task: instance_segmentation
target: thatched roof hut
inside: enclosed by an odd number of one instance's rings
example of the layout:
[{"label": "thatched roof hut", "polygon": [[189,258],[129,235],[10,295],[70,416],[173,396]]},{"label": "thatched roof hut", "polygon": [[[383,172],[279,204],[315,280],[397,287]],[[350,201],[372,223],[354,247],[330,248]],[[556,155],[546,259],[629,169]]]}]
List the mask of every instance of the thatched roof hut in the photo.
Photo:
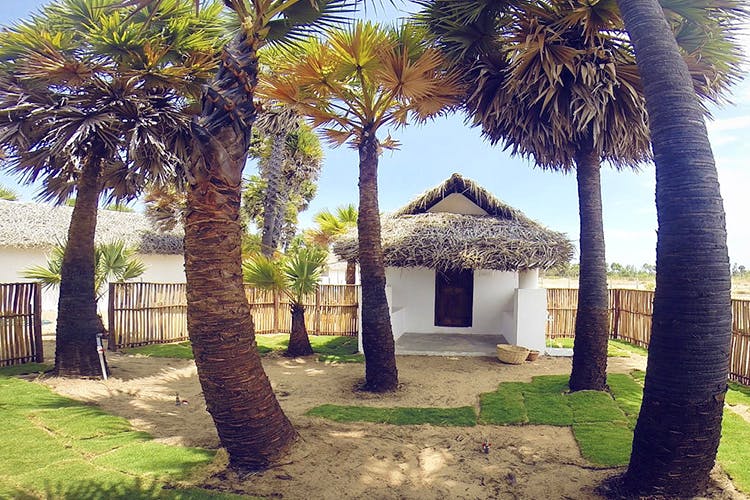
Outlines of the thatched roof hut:
[{"label": "thatched roof hut", "polygon": [[[45,204],[17,202],[0,200],[0,247],[49,249],[66,238],[73,208],[66,206],[56,206]],[[176,232],[159,232],[143,214],[135,213],[100,210],[97,217],[96,243],[123,240],[128,246],[136,248],[141,254],[183,254],[183,234]]]},{"label": "thatched roof hut", "polygon": [[[570,260],[573,254],[573,247],[565,234],[548,229],[498,199],[474,182],[454,173],[448,180],[427,192],[394,213],[381,218],[385,266],[404,267],[425,267],[441,271],[479,269],[506,271],[518,271],[537,268],[546,269]],[[358,242],[355,229],[340,238],[334,245],[334,252],[344,260],[357,260]]]}]

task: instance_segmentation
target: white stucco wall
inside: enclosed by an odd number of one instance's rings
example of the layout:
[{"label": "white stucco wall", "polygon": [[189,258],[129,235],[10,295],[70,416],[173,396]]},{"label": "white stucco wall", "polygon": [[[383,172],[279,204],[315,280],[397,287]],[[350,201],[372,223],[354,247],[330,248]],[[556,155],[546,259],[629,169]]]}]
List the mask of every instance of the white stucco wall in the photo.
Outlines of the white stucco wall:
[{"label": "white stucco wall", "polygon": [[145,254],[147,255],[138,255],[147,267],[146,272],[136,281],[163,283],[182,283],[186,282],[184,266],[184,259],[183,255]]},{"label": "white stucco wall", "polygon": [[509,343],[519,345],[542,352],[545,350],[545,330],[547,314],[547,296],[546,289],[520,289],[516,290],[514,300],[516,309],[515,326],[515,339],[506,338]]},{"label": "white stucco wall", "polygon": [[[46,266],[48,252],[41,249],[23,249],[4,247],[0,247],[0,283],[34,281],[20,277],[19,273],[29,267],[38,265]],[[182,255],[169,255],[147,254],[139,256],[147,267],[146,271],[138,281],[153,282],[185,282],[184,259]],[[55,319],[58,301],[58,289],[53,289],[43,290],[42,297],[42,307],[44,319]],[[106,316],[107,302],[107,293],[99,302],[99,312]]]},{"label": "white stucco wall", "polygon": [[502,334],[508,336],[514,328],[514,294],[518,284],[517,273],[484,270],[474,271],[474,291],[472,327],[451,327],[435,326],[435,271],[427,268],[404,268],[386,267],[386,278],[392,300],[390,304],[394,327],[395,339],[405,332],[416,333],[451,333]]}]

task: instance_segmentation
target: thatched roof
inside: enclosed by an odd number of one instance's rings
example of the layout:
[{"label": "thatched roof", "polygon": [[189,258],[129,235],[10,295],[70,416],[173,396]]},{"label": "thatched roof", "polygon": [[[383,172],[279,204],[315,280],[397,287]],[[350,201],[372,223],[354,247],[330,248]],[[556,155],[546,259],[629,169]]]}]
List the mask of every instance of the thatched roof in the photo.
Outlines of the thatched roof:
[{"label": "thatched roof", "polygon": [[[0,247],[48,249],[66,239],[72,211],[72,207],[32,203],[6,201],[0,200]],[[134,213],[100,210],[97,217],[96,243],[123,240],[128,246],[135,247],[141,254],[181,254],[183,250],[183,235],[176,232],[158,232],[144,214]]]},{"label": "thatched roof", "polygon": [[[440,270],[463,269],[489,269],[511,271],[538,268],[546,269],[570,260],[574,248],[565,234],[549,230],[501,201],[469,179],[454,173],[451,178],[394,213],[380,218],[385,265],[399,267],[426,267]],[[483,215],[473,215],[430,210],[453,194],[463,195],[478,207]],[[334,245],[334,252],[344,260],[357,259],[359,245],[355,229],[338,239]]]}]

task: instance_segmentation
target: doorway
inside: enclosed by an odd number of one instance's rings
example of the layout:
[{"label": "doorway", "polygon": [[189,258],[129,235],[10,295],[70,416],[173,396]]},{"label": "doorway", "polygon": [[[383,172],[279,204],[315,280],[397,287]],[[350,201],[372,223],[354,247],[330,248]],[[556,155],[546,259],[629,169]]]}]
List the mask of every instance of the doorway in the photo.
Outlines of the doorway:
[{"label": "doorway", "polygon": [[436,271],[435,292],[435,326],[462,327],[471,327],[473,317],[473,270],[461,270],[457,271]]}]

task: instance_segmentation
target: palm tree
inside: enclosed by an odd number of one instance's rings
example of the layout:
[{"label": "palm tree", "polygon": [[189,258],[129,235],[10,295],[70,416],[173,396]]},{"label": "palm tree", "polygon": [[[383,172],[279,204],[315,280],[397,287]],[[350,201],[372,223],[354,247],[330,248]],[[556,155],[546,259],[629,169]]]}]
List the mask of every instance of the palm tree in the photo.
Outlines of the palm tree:
[{"label": "palm tree", "polygon": [[[242,281],[241,256],[243,230],[240,217],[242,173],[251,141],[251,129],[257,113],[254,98],[258,75],[258,50],[270,41],[291,42],[320,28],[343,21],[350,8],[348,0],[255,0],[249,4],[243,0],[225,0],[242,27],[224,49],[219,70],[203,90],[200,115],[192,122],[192,154],[186,168],[188,180],[185,225],[185,249],[188,314],[188,328],[200,380],[209,411],[216,425],[222,446],[228,450],[230,467],[239,470],[254,470],[264,468],[286,452],[298,436],[278,404],[254,346],[254,331]],[[122,0],[121,5],[134,5],[146,10],[169,0]]]},{"label": "palm tree", "polygon": [[305,313],[304,298],[315,292],[319,284],[321,272],[325,265],[327,252],[320,247],[312,246],[303,246],[274,261],[261,253],[243,263],[243,275],[246,282],[256,287],[286,294],[290,300],[290,305],[292,321],[289,343],[286,354],[293,357],[313,354],[305,323]]},{"label": "palm tree", "polygon": [[123,201],[135,196],[147,181],[162,182],[172,179],[181,162],[173,152],[183,150],[189,123],[189,99],[215,65],[219,7],[209,7],[196,18],[189,3],[173,0],[148,13],[128,13],[110,10],[115,0],[60,0],[45,8],[40,15],[0,33],[0,141],[6,153],[5,166],[27,182],[42,182],[41,199],[62,203],[75,193],[76,197],[61,268],[55,370],[58,375],[99,375],[95,338],[100,322],[96,313],[94,240],[97,208],[102,197]]},{"label": "palm tree", "polygon": [[[137,257],[135,249],[126,247],[125,243],[119,240],[108,243],[97,244],[95,248],[95,274],[94,289],[97,302],[106,293],[106,285],[112,281],[122,282],[137,278],[145,272],[146,268],[145,264]],[[39,280],[44,288],[52,288],[60,286],[62,278],[62,264],[64,259],[66,243],[58,244],[53,248],[45,266],[31,266],[20,274],[25,278]]]},{"label": "palm tree", "polygon": [[[625,25],[634,45],[645,94],[656,167],[656,201],[658,221],[656,288],[652,332],[643,402],[635,431],[632,455],[625,479],[625,487],[635,494],[673,497],[692,497],[702,493],[709,480],[720,438],[724,397],[727,387],[731,322],[729,261],[726,244],[725,216],[713,156],[702,117],[702,107],[693,90],[690,74],[662,10],[656,0],[619,0]],[[713,28],[723,33],[724,40],[730,40],[739,23],[732,22],[748,15],[747,8],[735,3],[735,13]],[[709,11],[717,5],[709,3]]]},{"label": "palm tree", "polygon": [[256,127],[263,134],[269,137],[270,146],[268,154],[260,163],[261,174],[266,182],[266,187],[264,195],[261,249],[263,255],[270,258],[278,247],[278,242],[283,214],[282,192],[282,165],[284,161],[284,152],[287,136],[298,129],[300,118],[298,114],[288,107],[270,105],[265,108],[256,121]]},{"label": "palm tree", "polygon": [[453,73],[443,71],[442,59],[435,50],[426,50],[420,46],[418,33],[409,27],[388,31],[374,24],[357,21],[350,29],[330,31],[328,41],[310,40],[297,51],[290,51],[283,60],[278,61],[276,72],[265,79],[264,93],[270,98],[293,106],[313,120],[314,125],[328,127],[324,129],[325,136],[334,146],[348,143],[359,151],[359,257],[362,287],[362,335],[366,366],[365,389],[378,392],[396,390],[398,382],[390,317],[385,291],[385,275],[381,242],[377,184],[378,158],[383,148],[393,148],[397,145],[390,137],[380,140],[377,135],[382,126],[404,126],[410,116],[419,122],[438,115],[455,101],[461,90]]},{"label": "palm tree", "polygon": [[[298,214],[305,210],[317,192],[316,182],[321,169],[323,155],[319,138],[310,127],[300,121],[301,117],[294,114],[294,125],[288,125],[283,133],[269,134],[262,130],[254,129],[258,137],[257,145],[250,149],[250,156],[259,160],[260,176],[254,175],[247,179],[243,193],[243,212],[249,219],[257,224],[261,232],[261,237],[266,239],[265,254],[269,256],[281,246],[286,249],[297,231]],[[264,113],[258,120],[268,115]]]},{"label": "palm tree", "polygon": [[[601,162],[606,162],[619,169],[636,169],[651,158],[648,126],[641,83],[632,50],[614,1],[575,1],[571,3],[541,0],[517,6],[464,0],[460,1],[427,0],[421,19],[443,49],[464,72],[469,87],[465,107],[474,124],[481,126],[484,134],[493,143],[502,142],[513,154],[533,158],[540,168],[569,172],[575,170],[578,187],[580,222],[580,280],[573,366],[569,383],[571,390],[604,390],[606,386],[608,303],[600,179]],[[716,47],[704,43],[691,46],[692,52],[686,52],[697,87],[706,97],[715,99],[737,71],[735,58],[711,51]],[[675,5],[676,30],[696,24]],[[695,43],[698,33],[693,30],[686,46]],[[701,32],[703,42],[711,38]]]},{"label": "palm tree", "polygon": [[[318,229],[308,232],[308,238],[314,243],[326,247],[328,247],[333,239],[338,236],[343,234],[352,229],[357,227],[357,223],[358,213],[356,208],[352,203],[345,206],[339,207],[338,206],[334,214],[328,210],[323,210],[314,216],[314,222],[318,225]],[[351,260],[347,262],[345,279],[346,284],[354,285],[356,281],[356,261]]]}]

